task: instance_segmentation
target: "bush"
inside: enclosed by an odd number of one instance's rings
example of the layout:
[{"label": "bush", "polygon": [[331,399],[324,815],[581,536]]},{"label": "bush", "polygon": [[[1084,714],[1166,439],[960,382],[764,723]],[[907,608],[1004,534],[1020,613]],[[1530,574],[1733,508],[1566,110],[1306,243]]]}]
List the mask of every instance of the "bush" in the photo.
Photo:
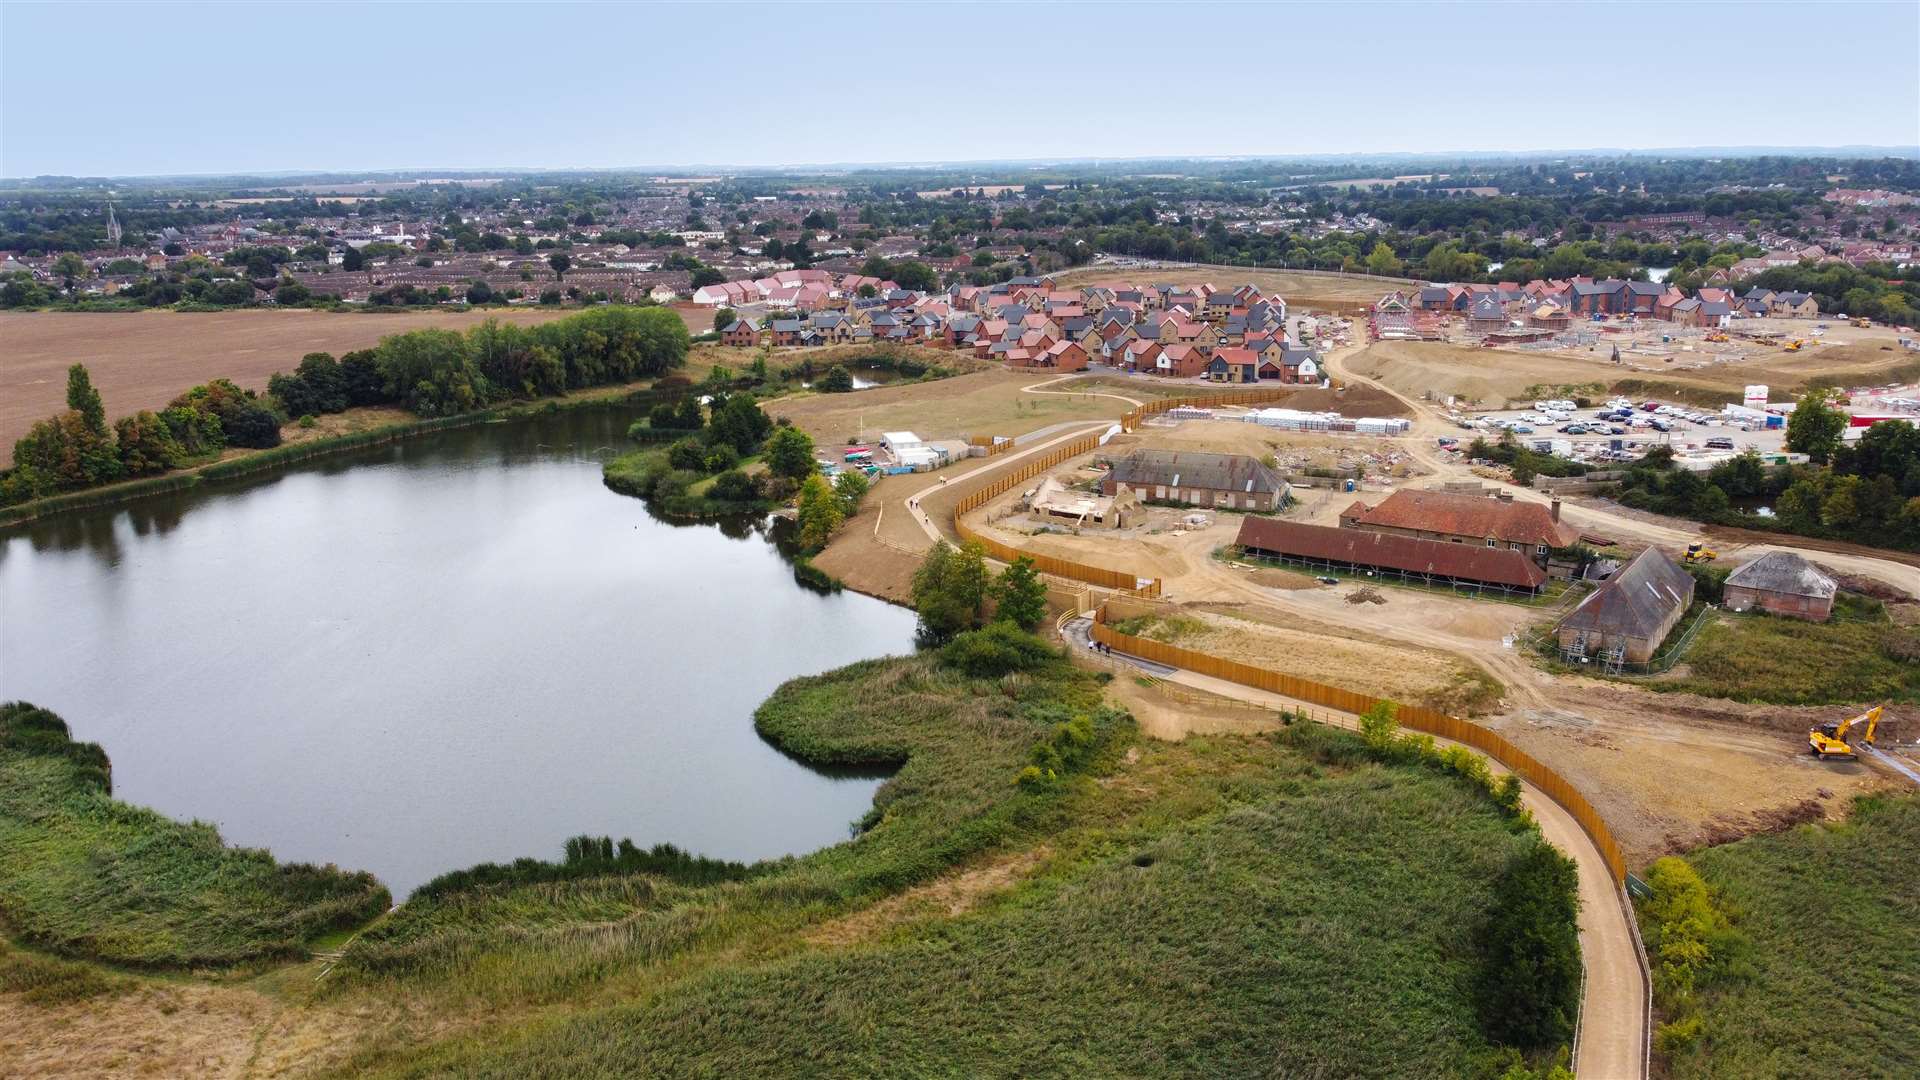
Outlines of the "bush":
[{"label": "bush", "polygon": [[1509,863],[1498,884],[1495,909],[1480,938],[1487,959],[1476,993],[1484,1029],[1492,1040],[1531,1051],[1551,1048],[1570,1040],[1578,1005],[1581,969],[1577,931],[1578,879],[1574,863],[1545,841],[1538,841]]},{"label": "bush", "polygon": [[707,448],[697,440],[690,438],[683,438],[670,445],[667,451],[667,462],[672,468],[698,472],[703,469],[706,461]]},{"label": "bush", "polygon": [[1011,673],[1034,670],[1059,657],[1058,653],[1043,640],[1009,622],[994,622],[980,629],[959,633],[941,649],[941,662],[975,678],[993,678]]},{"label": "bush", "polygon": [[720,473],[734,468],[740,460],[740,455],[731,445],[719,444],[707,449],[701,466],[709,473]]},{"label": "bush", "polygon": [[718,501],[743,503],[756,501],[760,494],[752,479],[743,472],[736,469],[723,472],[717,477],[708,491],[709,497]]},{"label": "bush", "polygon": [[824,375],[814,383],[814,388],[822,392],[833,393],[851,392],[854,388],[853,379],[849,371],[842,365],[835,365]]}]

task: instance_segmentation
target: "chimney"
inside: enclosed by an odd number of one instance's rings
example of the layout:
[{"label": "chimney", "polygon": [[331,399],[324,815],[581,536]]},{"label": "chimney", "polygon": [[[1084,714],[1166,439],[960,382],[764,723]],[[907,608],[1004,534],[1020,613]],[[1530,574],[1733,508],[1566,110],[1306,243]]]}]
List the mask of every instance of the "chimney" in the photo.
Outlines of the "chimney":
[{"label": "chimney", "polygon": [[1561,501],[1558,499],[1552,499],[1550,506],[1550,512],[1552,520],[1557,523],[1561,520]]}]

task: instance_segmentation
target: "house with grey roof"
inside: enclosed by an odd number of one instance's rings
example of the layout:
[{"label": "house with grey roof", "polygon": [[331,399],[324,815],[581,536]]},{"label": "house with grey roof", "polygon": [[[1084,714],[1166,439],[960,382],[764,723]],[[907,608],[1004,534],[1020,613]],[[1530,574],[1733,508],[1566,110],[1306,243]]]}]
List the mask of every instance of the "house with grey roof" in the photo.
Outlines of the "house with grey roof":
[{"label": "house with grey roof", "polygon": [[1558,625],[1556,632],[1563,655],[1603,659],[1617,657],[1630,663],[1644,663],[1651,659],[1691,604],[1696,584],[1691,574],[1660,549],[1649,547],[1580,602]]},{"label": "house with grey roof", "polygon": [[1728,610],[1737,612],[1760,611],[1818,622],[1828,620],[1837,590],[1836,581],[1800,556],[1791,552],[1775,551],[1763,555],[1737,568],[1725,581],[1723,601]]},{"label": "house with grey roof", "polygon": [[1143,500],[1242,510],[1273,511],[1283,506],[1291,490],[1284,478],[1251,456],[1241,455],[1142,449],[1115,463],[1101,483],[1103,495],[1116,495],[1122,486],[1130,488]]}]

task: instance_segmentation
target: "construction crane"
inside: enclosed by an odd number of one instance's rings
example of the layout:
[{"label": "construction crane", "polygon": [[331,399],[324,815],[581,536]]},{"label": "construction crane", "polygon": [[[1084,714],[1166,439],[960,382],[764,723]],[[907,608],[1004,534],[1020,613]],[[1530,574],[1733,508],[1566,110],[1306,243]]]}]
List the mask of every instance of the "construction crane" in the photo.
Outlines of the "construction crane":
[{"label": "construction crane", "polygon": [[1717,559],[1717,552],[1708,548],[1702,543],[1697,542],[1689,545],[1685,553],[1685,562],[1689,564],[1712,562]]},{"label": "construction crane", "polygon": [[1868,745],[1874,744],[1877,725],[1881,717],[1883,706],[1877,706],[1864,713],[1843,721],[1825,723],[1810,729],[1808,735],[1811,754],[1821,759],[1851,760],[1857,757],[1855,749],[1847,740],[1848,734],[1858,725],[1865,721],[1866,728],[1859,741]]}]

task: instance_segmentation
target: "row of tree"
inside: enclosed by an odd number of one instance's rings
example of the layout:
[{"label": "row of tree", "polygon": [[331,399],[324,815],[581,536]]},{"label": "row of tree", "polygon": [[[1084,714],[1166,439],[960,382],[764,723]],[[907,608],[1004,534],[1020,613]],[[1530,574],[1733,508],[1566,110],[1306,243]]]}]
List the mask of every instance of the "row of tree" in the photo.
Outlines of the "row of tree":
[{"label": "row of tree", "polygon": [[143,409],[108,425],[103,398],[94,386],[84,365],[74,364],[68,371],[67,410],[35,423],[13,448],[13,466],[0,474],[0,506],[123,480],[161,474],[189,460],[208,457],[228,446],[268,448],[279,444],[282,417],[271,403],[225,379],[214,379],[177,396],[161,413]]},{"label": "row of tree", "polygon": [[[1920,427],[1896,421],[1872,425],[1856,443],[1840,441],[1848,419],[1831,404],[1826,391],[1813,391],[1799,401],[1788,430],[1787,449],[1808,454],[1812,464],[1769,469],[1751,452],[1722,463],[1703,474],[1674,466],[1671,449],[1659,446],[1634,465],[1622,483],[1621,502],[1627,506],[1706,521],[1851,541],[1882,547],[1920,551]],[[1752,512],[1759,506],[1770,507],[1770,516]]]},{"label": "row of tree", "polygon": [[994,622],[1004,621],[1032,632],[1045,619],[1046,587],[1031,559],[1019,557],[996,577],[987,569],[985,550],[977,541],[969,541],[957,548],[943,542],[931,549],[912,579],[911,593],[919,619],[919,638],[926,644],[940,644],[984,624],[991,603]]}]

